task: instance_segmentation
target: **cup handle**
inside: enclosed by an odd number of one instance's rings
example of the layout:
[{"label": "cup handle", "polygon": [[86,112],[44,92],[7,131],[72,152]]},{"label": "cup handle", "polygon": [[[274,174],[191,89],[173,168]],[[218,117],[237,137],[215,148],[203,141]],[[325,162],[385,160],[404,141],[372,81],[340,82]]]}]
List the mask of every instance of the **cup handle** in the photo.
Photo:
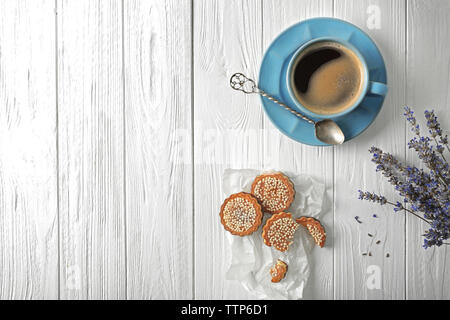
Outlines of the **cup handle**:
[{"label": "cup handle", "polygon": [[383,96],[384,96],[387,94],[388,88],[386,84],[378,82],[372,81],[370,81],[369,86],[369,92],[372,94]]}]

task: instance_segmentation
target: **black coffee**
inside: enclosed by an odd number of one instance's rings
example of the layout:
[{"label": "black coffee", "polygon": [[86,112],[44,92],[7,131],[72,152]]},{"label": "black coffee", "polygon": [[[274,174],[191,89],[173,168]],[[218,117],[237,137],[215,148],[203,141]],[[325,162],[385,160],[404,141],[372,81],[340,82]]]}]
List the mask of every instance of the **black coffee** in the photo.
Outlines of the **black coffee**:
[{"label": "black coffee", "polygon": [[358,98],[359,94],[362,89],[363,69],[361,62],[354,52],[338,43],[330,41],[324,41],[313,44],[304,50],[297,59],[294,65],[291,81],[295,95],[301,104],[314,113],[327,115],[341,112],[353,105]]}]

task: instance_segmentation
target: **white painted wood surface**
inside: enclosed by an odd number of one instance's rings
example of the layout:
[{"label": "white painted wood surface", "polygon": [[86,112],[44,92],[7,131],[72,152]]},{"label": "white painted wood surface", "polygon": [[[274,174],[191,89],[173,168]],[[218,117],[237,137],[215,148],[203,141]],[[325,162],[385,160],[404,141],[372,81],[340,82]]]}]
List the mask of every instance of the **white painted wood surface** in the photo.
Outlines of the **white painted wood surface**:
[{"label": "white painted wood surface", "polygon": [[0,299],[29,299],[58,298],[58,234],[56,121],[55,30],[54,4],[47,1],[0,1],[0,197]]},{"label": "white painted wood surface", "polygon": [[[448,22],[448,18],[450,11],[450,5],[448,1],[439,0],[439,1],[426,1],[408,2],[407,41],[407,48],[414,48],[414,50],[407,50],[407,69],[406,73],[407,79],[406,101],[409,106],[415,110],[416,116],[422,126],[422,132],[426,129],[423,111],[427,109],[434,109],[440,120],[442,128],[446,128],[448,133],[450,126],[450,118],[448,114],[450,110],[450,32]],[[406,246],[406,261],[407,265],[406,298],[411,299],[450,299],[450,250],[449,246],[424,250],[415,249],[424,242],[420,235],[426,226],[419,221],[408,217],[407,221]],[[408,161],[420,165],[414,150],[407,150],[406,157]],[[407,140],[412,139],[413,133],[407,129]]]},{"label": "white painted wood surface", "polygon": [[122,31],[122,7],[119,1],[67,1],[57,1],[57,19],[58,125],[59,194],[60,246],[60,291],[62,299],[121,299],[126,297],[126,277],[124,187],[124,133]]},{"label": "white painted wood surface", "polygon": [[[329,234],[326,249],[314,250],[310,258],[313,270],[304,297],[314,299],[450,299],[449,248],[422,249],[421,222],[381,207],[357,200],[357,189],[373,190],[396,200],[392,187],[375,171],[367,149],[374,144],[413,164],[418,162],[406,144],[411,135],[402,115],[405,103],[415,109],[419,120],[426,108],[434,108],[445,129],[449,129],[450,38],[448,18],[450,7],[446,0],[385,1],[381,0],[232,0],[102,0],[6,0],[0,2],[0,299],[246,299],[253,298],[238,283],[223,279],[229,262],[229,246],[217,215],[223,199],[221,181],[224,168],[268,168],[312,174],[327,185],[326,210],[323,221]],[[274,37],[293,23],[316,16],[332,16],[350,21],[368,33],[381,49],[388,69],[389,93],[377,121],[357,139],[336,148],[315,148],[296,143],[279,133],[263,113],[258,97],[235,93],[227,86],[230,75],[240,70],[256,78],[263,53]],[[369,290],[366,284],[369,265],[381,267],[382,289]],[[366,24],[371,13],[380,9],[380,29]],[[366,234],[371,233],[383,242],[378,245]],[[353,221],[357,214],[364,224]],[[371,250],[372,256],[361,256]]]},{"label": "white painted wood surface", "polygon": [[127,291],[129,299],[189,299],[193,297],[193,228],[192,183],[191,84],[191,2],[187,0],[175,0],[167,1],[153,0],[151,1],[125,1],[124,14],[125,96],[126,203],[127,263]]},{"label": "white painted wood surface", "polygon": [[[335,276],[335,285],[334,298],[339,299],[405,299],[405,218],[403,214],[394,214],[391,207],[364,202],[358,203],[356,199],[358,189],[380,193],[391,199],[398,199],[394,189],[381,174],[375,172],[375,165],[370,160],[371,156],[367,150],[372,146],[377,146],[404,161],[405,155],[405,121],[403,115],[405,99],[405,1],[335,1],[335,16],[353,23],[368,33],[376,43],[383,55],[388,73],[389,93],[385,100],[384,105],[375,122],[359,137],[340,147],[335,148],[334,167],[334,181],[335,191],[334,195],[335,229],[334,246]],[[382,277],[380,290],[370,290],[366,284],[370,266],[380,267]],[[380,9],[380,28],[367,29],[368,16],[366,12],[371,5]],[[355,223],[354,216],[359,216],[362,224]],[[375,213],[379,218],[372,218]],[[380,245],[375,243],[381,239]],[[422,250],[417,245],[416,250]],[[375,237],[369,237],[369,233]]]},{"label": "white painted wood surface", "polygon": [[[274,168],[291,172],[308,173],[326,184],[326,194],[322,222],[327,231],[327,245],[321,250],[313,250],[310,257],[311,269],[311,276],[305,292],[305,299],[333,299],[333,244],[334,240],[333,215],[333,147],[327,148],[317,148],[297,143],[279,132],[266,116],[264,118],[265,157],[264,161],[266,168]],[[304,1],[300,7],[295,0],[284,1],[283,6],[276,0],[263,1],[264,7],[263,32],[264,48],[267,48],[276,36],[285,29],[299,21],[312,17],[325,16],[333,16],[333,2],[328,0],[314,1]]]},{"label": "white painted wood surface", "polygon": [[262,130],[264,116],[257,97],[230,92],[229,79],[234,72],[239,71],[257,76],[259,63],[262,57],[261,34],[262,30],[261,9],[261,0],[235,0],[231,1],[213,0],[194,1],[194,106],[193,110],[194,122],[194,163],[195,261],[195,299],[238,299],[251,298],[237,282],[224,280],[224,275],[230,260],[230,255],[228,243],[217,215],[224,198],[221,186],[222,172],[227,168],[262,168],[263,151]]}]

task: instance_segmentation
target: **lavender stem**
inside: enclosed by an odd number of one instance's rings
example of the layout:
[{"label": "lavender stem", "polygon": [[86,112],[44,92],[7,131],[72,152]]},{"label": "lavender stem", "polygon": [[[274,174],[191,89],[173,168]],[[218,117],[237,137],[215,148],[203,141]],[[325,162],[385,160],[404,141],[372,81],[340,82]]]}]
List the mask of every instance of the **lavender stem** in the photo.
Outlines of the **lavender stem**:
[{"label": "lavender stem", "polygon": [[[412,214],[425,222],[431,225],[431,223],[429,221],[418,215],[412,211],[408,209],[403,206],[402,205],[402,209],[403,209],[408,212]],[[386,202],[391,205],[396,206],[395,204],[388,201]]]}]

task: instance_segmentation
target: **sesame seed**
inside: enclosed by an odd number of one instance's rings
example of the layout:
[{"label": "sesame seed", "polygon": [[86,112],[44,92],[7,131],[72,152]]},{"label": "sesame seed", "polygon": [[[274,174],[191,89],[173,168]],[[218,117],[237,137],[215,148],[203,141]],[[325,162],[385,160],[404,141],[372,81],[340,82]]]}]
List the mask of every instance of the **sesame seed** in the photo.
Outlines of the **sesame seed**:
[{"label": "sesame seed", "polygon": [[275,248],[281,251],[286,251],[290,245],[293,241],[294,234],[298,227],[298,225],[292,218],[288,217],[283,217],[272,222],[267,233],[267,237],[271,245]]},{"label": "sesame seed", "polygon": [[[235,234],[244,233],[248,231],[261,223],[260,219],[261,217],[261,212],[259,206],[253,196],[243,193],[233,195],[226,199],[221,213],[222,221],[227,230]],[[253,198],[254,204],[252,201]]]},{"label": "sesame seed", "polygon": [[253,189],[253,193],[257,198],[260,202],[264,209],[269,212],[277,212],[282,211],[288,208],[290,204],[291,198],[290,196],[291,192],[292,186],[286,184],[286,182],[275,175],[269,175],[260,178],[256,183]]}]

